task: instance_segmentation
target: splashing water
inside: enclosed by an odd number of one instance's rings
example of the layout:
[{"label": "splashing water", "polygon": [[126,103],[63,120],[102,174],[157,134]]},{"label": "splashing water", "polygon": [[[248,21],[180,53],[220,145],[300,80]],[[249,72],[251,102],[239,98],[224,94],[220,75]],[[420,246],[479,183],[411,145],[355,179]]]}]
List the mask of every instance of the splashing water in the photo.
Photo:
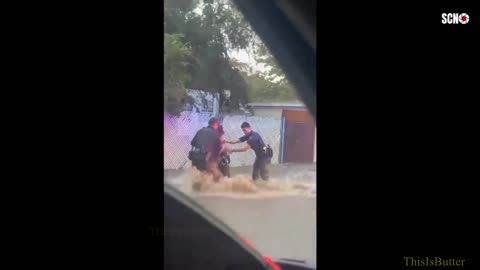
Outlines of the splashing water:
[{"label": "splashing water", "polygon": [[[262,253],[281,258],[282,257],[315,261],[316,257],[316,193],[315,195],[316,172],[313,166],[289,165],[278,165],[270,170],[272,178],[268,181],[259,180],[255,182],[250,177],[252,166],[236,169],[231,178],[223,178],[217,183],[213,182],[212,176],[202,173],[195,169],[180,171],[170,171],[165,173],[165,179],[231,228],[238,233],[246,237],[255,244]],[[295,236],[293,242],[291,234],[285,233],[293,230]]]},{"label": "splashing water", "polygon": [[278,178],[272,178],[267,181],[259,180],[254,182],[250,176],[246,175],[235,175],[230,178],[224,177],[217,183],[213,181],[213,177],[209,174],[198,171],[194,168],[191,168],[179,176],[167,181],[176,187],[181,191],[192,196],[213,196],[217,195],[226,196],[256,197],[275,196],[297,195],[316,196],[315,172],[301,172],[287,173],[282,179]]}]

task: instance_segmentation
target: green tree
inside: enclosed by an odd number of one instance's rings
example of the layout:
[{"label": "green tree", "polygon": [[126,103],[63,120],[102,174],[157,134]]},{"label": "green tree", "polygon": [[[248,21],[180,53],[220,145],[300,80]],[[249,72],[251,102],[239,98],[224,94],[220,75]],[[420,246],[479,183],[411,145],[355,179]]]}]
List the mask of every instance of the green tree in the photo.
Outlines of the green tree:
[{"label": "green tree", "polygon": [[164,90],[165,106],[168,112],[174,115],[179,115],[182,101],[185,97],[185,86],[191,79],[191,71],[195,61],[190,48],[183,42],[183,35],[179,34],[164,34]]},{"label": "green tree", "polygon": [[285,77],[285,75],[283,71],[279,66],[276,60],[271,54],[268,49],[264,44],[258,44],[257,48],[256,49],[255,60],[260,64],[262,64],[269,70],[263,74],[264,77],[268,79],[275,80],[283,83],[283,82],[287,81]]},{"label": "green tree", "polygon": [[[228,51],[239,49],[246,49],[252,46],[255,35],[249,25],[233,6],[231,1],[223,0],[165,0],[165,22],[164,20],[165,39],[172,38],[171,42],[165,45],[171,46],[173,53],[172,61],[181,61],[180,67],[172,64],[168,76],[169,83],[164,86],[172,89],[165,90],[167,98],[171,101],[172,106],[182,106],[182,89],[191,88],[214,92],[225,89],[231,90],[233,104],[247,100],[247,84],[239,70],[232,65]],[[188,77],[184,71],[188,71]],[[188,48],[189,54],[185,53]]]},{"label": "green tree", "polygon": [[[199,89],[211,92],[227,89],[231,91],[231,104],[234,110],[238,102],[280,100],[288,100],[295,99],[296,95],[274,59],[236,8],[232,4],[231,0],[166,0],[164,8],[164,35],[165,96],[168,101],[166,109],[173,114],[178,114],[185,101],[185,88]],[[258,63],[265,65],[269,70],[260,74],[251,74],[248,68],[232,59],[228,53],[233,50],[247,50],[255,54]]]},{"label": "green tree", "polygon": [[296,93],[288,82],[274,82],[264,77],[262,74],[257,73],[251,75],[243,74],[243,75],[248,83],[248,100],[251,102],[273,102],[288,101],[292,101],[297,99]]},{"label": "green tree", "polygon": [[297,99],[297,93],[286,77],[283,71],[278,64],[276,60],[263,43],[259,42],[255,52],[255,58],[256,62],[263,65],[267,70],[258,74],[252,75],[247,78],[250,88],[249,94],[250,100],[261,101],[291,101]]}]

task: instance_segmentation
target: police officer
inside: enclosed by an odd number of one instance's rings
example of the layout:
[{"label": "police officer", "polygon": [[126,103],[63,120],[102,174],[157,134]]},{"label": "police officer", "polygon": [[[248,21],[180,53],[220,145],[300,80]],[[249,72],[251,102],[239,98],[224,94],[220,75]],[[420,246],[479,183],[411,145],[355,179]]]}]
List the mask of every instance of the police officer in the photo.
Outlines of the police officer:
[{"label": "police officer", "polygon": [[248,142],[244,147],[236,149],[231,149],[230,152],[245,152],[251,149],[255,152],[256,158],[253,166],[253,170],[252,177],[255,182],[258,179],[260,175],[263,180],[269,180],[269,174],[268,165],[272,157],[268,155],[267,146],[264,142],[262,138],[258,133],[253,131],[249,123],[245,122],[241,126],[242,130],[245,135],[239,139],[233,140],[224,140],[228,143],[232,144],[236,144],[242,142]]},{"label": "police officer", "polygon": [[215,118],[211,118],[208,123],[208,126],[203,128],[199,130],[191,141],[192,149],[189,153],[189,158],[192,162],[192,166],[196,167],[200,171],[205,171],[211,173],[214,177],[214,181],[218,181],[222,175],[218,167],[219,154],[221,149],[220,139],[219,134],[217,131],[220,125],[219,119]]}]

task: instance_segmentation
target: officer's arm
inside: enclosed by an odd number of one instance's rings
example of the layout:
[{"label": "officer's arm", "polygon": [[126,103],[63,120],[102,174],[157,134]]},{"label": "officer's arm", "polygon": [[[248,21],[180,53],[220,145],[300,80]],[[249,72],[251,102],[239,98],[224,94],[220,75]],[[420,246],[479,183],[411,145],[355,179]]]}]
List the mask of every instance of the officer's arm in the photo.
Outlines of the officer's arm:
[{"label": "officer's arm", "polygon": [[235,139],[233,140],[225,140],[226,143],[235,144],[240,143],[240,140],[239,139]]},{"label": "officer's arm", "polygon": [[250,150],[248,149],[252,149],[251,148],[249,144],[247,144],[241,148],[235,149],[231,149],[231,152],[244,152]]}]

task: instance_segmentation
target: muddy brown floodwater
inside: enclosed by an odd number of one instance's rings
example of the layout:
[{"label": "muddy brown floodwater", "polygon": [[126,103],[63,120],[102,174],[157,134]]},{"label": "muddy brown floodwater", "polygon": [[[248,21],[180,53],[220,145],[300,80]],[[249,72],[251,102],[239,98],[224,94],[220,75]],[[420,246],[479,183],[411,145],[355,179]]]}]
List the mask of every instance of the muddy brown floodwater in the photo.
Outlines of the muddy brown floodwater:
[{"label": "muddy brown floodwater", "polygon": [[[194,169],[190,169],[166,180],[183,192],[191,197],[211,213],[216,216],[245,238],[252,242],[261,253],[277,258],[286,258],[304,260],[316,262],[316,185],[315,181],[316,173],[314,166],[296,165],[283,166],[282,167],[272,170],[272,177],[268,182],[260,181],[254,183],[249,176],[247,168],[234,174],[232,178],[224,179],[218,183],[213,183],[210,177],[203,175]],[[196,185],[196,192],[192,187]]]}]

